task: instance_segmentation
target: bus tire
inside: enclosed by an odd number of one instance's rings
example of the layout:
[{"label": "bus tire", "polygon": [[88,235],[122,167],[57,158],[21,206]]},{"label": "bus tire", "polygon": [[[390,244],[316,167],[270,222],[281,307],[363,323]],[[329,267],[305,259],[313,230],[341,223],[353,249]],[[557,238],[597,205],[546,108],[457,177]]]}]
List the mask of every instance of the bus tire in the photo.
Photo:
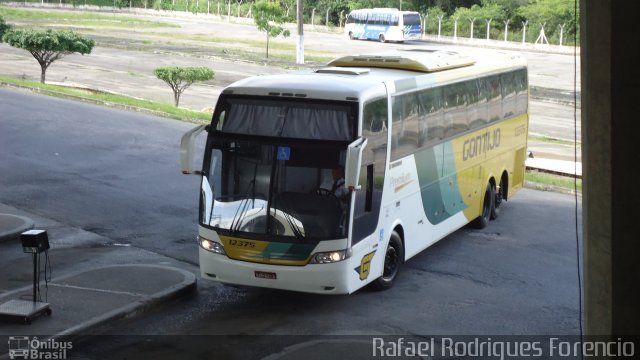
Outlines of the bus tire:
[{"label": "bus tire", "polygon": [[494,204],[492,208],[490,219],[493,220],[497,219],[499,215],[501,206],[505,199],[505,189],[506,183],[505,185],[504,177],[501,177],[500,182],[498,188],[494,190]]},{"label": "bus tire", "polygon": [[348,35],[350,40],[355,40],[355,38],[353,34],[353,32],[349,32],[349,33]]},{"label": "bus tire", "polygon": [[494,202],[495,198],[494,191],[494,187],[488,182],[483,199],[482,214],[473,220],[471,224],[473,228],[480,229],[484,229],[487,225],[491,217],[491,215],[494,210]]},{"label": "bus tire", "polygon": [[385,38],[384,34],[380,34],[379,36],[379,40],[381,43],[385,43],[386,42],[386,38]]},{"label": "bus tire", "polygon": [[400,235],[395,231],[392,232],[385,254],[384,267],[382,276],[372,282],[372,285],[374,289],[379,291],[386,290],[392,287],[399,272],[399,270],[404,258],[404,249]]}]

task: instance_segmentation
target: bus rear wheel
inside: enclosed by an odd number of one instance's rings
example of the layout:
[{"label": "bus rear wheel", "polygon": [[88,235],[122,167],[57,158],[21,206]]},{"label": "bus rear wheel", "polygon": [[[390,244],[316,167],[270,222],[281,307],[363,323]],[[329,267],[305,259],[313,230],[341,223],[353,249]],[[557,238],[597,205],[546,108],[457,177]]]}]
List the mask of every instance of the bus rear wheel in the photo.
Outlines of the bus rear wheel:
[{"label": "bus rear wheel", "polygon": [[482,229],[486,227],[491,218],[491,215],[494,210],[494,206],[495,196],[494,188],[491,183],[488,183],[485,192],[483,199],[482,214],[472,221],[472,227],[478,229]]},{"label": "bus rear wheel", "polygon": [[384,267],[382,276],[372,282],[373,289],[380,291],[388,289],[392,287],[399,272],[399,270],[404,258],[404,251],[400,235],[395,231],[392,232],[385,254]]},{"label": "bus rear wheel", "polygon": [[348,35],[350,40],[355,40],[355,38],[352,32],[351,33],[350,31]]},{"label": "bus rear wheel", "polygon": [[499,184],[497,188],[494,192],[494,204],[491,213],[490,219],[493,220],[497,219],[499,215],[501,206],[505,198],[506,183],[502,177]]},{"label": "bus rear wheel", "polygon": [[386,42],[386,38],[385,38],[384,34],[380,34],[379,36],[379,40],[381,43],[385,43]]}]

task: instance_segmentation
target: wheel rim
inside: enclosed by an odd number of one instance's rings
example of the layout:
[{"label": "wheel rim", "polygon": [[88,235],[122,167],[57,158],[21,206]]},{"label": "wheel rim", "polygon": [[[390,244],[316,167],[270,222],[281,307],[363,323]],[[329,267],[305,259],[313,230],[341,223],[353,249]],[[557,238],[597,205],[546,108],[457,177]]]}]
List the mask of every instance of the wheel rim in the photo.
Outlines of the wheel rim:
[{"label": "wheel rim", "polygon": [[385,259],[383,277],[384,281],[389,281],[393,279],[397,273],[398,267],[399,258],[397,250],[394,246],[390,244],[385,255]]}]

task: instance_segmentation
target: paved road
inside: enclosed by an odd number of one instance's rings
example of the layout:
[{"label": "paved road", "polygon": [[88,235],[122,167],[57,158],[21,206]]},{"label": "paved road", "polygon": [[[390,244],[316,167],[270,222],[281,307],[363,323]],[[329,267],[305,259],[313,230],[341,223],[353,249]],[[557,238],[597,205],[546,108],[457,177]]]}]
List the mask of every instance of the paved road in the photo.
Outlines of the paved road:
[{"label": "paved road", "polygon": [[[370,350],[372,337],[384,335],[407,337],[466,335],[525,335],[578,334],[578,298],[575,236],[572,231],[574,199],[565,195],[525,189],[510,201],[498,220],[482,231],[462,229],[406,263],[394,288],[385,292],[373,292],[365,289],[348,296],[321,296],[270,290],[213,286],[201,287],[197,297],[168,306],[159,314],[109,329],[110,337],[96,337],[79,346],[74,354],[81,357],[92,358],[107,353],[115,359],[151,356],[162,359],[183,358],[206,358],[214,354],[227,359],[280,359],[279,353],[288,347],[330,340],[347,341],[351,350],[355,344],[366,344]],[[356,359],[347,351],[340,351],[334,342],[314,349],[335,359]],[[291,359],[324,357],[305,355],[301,351]],[[528,339],[510,337],[510,341]]]},{"label": "paved road", "polygon": [[0,201],[21,209],[110,238],[122,243],[129,243],[196,264],[196,250],[193,245],[196,231],[198,192],[198,178],[180,175],[178,148],[181,134],[194,125],[186,123],[37,95],[0,89],[0,151],[3,155],[0,164]]}]

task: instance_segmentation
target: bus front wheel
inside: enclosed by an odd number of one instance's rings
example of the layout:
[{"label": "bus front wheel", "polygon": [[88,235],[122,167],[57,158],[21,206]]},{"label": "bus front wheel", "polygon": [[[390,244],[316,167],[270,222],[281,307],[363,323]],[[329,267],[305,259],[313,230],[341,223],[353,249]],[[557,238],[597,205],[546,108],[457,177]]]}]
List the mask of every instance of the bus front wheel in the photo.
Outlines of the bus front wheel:
[{"label": "bus front wheel", "polygon": [[385,43],[386,42],[386,38],[385,38],[384,34],[380,34],[379,36],[379,40],[381,43]]},{"label": "bus front wheel", "polygon": [[349,39],[351,40],[355,40],[355,38],[352,32],[349,32]]},{"label": "bus front wheel", "polygon": [[372,282],[372,284],[374,289],[380,291],[388,289],[392,287],[399,272],[399,270],[404,258],[404,251],[400,235],[395,231],[393,231],[390,238],[385,254],[384,264],[384,268],[382,276]]},{"label": "bus front wheel", "polygon": [[482,213],[472,222],[472,226],[477,229],[482,229],[486,227],[491,217],[492,212],[494,211],[494,207],[495,195],[494,188],[491,183],[488,183],[485,192],[483,199]]}]

